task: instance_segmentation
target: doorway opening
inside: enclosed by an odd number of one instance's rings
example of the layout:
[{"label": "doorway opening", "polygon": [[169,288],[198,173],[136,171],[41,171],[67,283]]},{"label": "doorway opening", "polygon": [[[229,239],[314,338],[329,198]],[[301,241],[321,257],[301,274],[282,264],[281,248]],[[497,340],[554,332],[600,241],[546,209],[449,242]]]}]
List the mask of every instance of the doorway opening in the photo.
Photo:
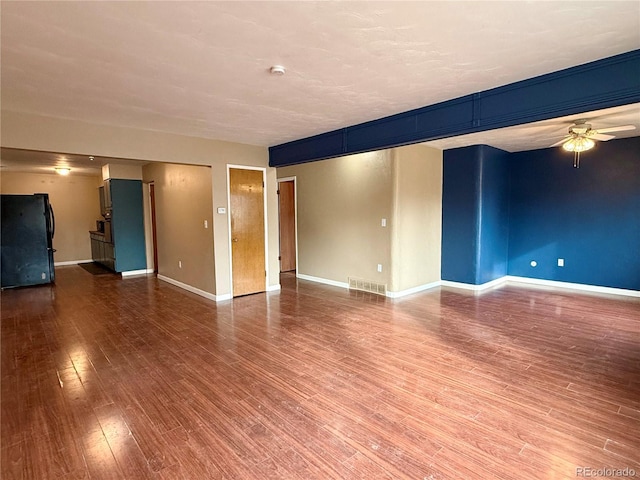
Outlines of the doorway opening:
[{"label": "doorway opening", "polygon": [[296,191],[296,177],[278,178],[278,200],[279,222],[279,249],[280,271],[296,273],[297,268],[297,228],[296,205],[297,192]]}]

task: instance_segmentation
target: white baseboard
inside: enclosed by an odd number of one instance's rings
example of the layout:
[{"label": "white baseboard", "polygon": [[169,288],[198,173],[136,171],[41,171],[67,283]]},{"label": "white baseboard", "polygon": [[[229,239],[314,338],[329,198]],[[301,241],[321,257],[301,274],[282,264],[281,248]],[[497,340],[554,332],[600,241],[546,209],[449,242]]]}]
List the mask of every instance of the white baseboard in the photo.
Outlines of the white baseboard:
[{"label": "white baseboard", "polygon": [[[640,297],[640,291],[636,290],[624,289],[548,280],[513,276],[504,276],[502,277],[479,285],[441,280],[409,289],[396,292],[387,292],[387,297],[396,298],[416,293],[440,286],[445,287],[449,287],[467,290],[475,292],[480,292],[509,283],[518,284],[524,284],[544,286],[560,289],[567,289],[606,294],[636,297]],[[323,278],[297,273],[297,278],[347,289],[349,288],[348,283],[339,282]]]},{"label": "white baseboard", "polygon": [[85,259],[83,260],[74,260],[70,261],[54,262],[54,267],[62,266],[75,265],[82,263],[90,263],[94,261],[91,259]]},{"label": "white baseboard", "polygon": [[445,287],[449,287],[468,290],[477,292],[485,290],[501,285],[507,281],[507,277],[506,276],[499,278],[492,281],[477,285],[451,281],[443,280],[440,281],[440,285]]},{"label": "white baseboard", "polygon": [[516,283],[534,285],[544,286],[561,289],[566,289],[577,290],[600,293],[636,297],[640,297],[640,291],[634,290],[590,285],[558,281],[512,276],[504,277],[508,283]]},{"label": "white baseboard", "polygon": [[232,300],[233,298],[231,294],[229,293],[230,294],[214,295],[213,296],[215,301],[218,302],[229,300]]},{"label": "white baseboard", "polygon": [[504,284],[521,284],[543,286],[560,289],[567,289],[598,293],[636,297],[640,297],[640,291],[591,285],[548,280],[514,276],[507,276],[479,285],[454,282],[443,280],[440,282],[441,286],[463,289],[479,292]]},{"label": "white baseboard", "polygon": [[280,291],[281,289],[281,285],[279,284],[275,284],[277,285],[271,285],[267,287],[266,291],[269,292],[276,291]]},{"label": "white baseboard", "polygon": [[398,298],[417,293],[430,289],[435,288],[441,286],[441,281],[436,281],[428,284],[421,285],[404,290],[400,291],[387,291],[386,296],[390,298]]},{"label": "white baseboard", "polygon": [[188,291],[196,294],[205,298],[218,302],[232,299],[231,294],[217,295],[205,291],[184,283],[163,275],[158,274],[157,277],[158,279],[166,282]]},{"label": "white baseboard", "polygon": [[153,273],[154,269],[141,269],[139,270],[125,271],[121,272],[121,276],[124,278],[132,276],[143,275]]},{"label": "white baseboard", "polygon": [[296,277],[304,280],[308,280],[313,282],[325,284],[342,288],[348,289],[349,284],[345,282],[340,282],[328,279],[297,273]]}]

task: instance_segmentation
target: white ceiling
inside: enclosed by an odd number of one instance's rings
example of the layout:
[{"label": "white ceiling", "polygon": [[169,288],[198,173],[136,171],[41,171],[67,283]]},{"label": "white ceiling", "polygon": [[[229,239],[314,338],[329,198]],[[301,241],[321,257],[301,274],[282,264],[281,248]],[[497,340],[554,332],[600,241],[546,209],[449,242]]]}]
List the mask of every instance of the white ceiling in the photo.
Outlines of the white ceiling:
[{"label": "white ceiling", "polygon": [[[640,48],[640,2],[634,1],[391,2],[240,2],[21,2],[3,1],[1,7],[2,109],[259,145],[269,146],[431,104]],[[519,150],[530,136],[510,130],[507,150]],[[286,66],[287,74],[278,78],[267,71],[274,63]],[[572,119],[554,127],[560,137]],[[611,118],[614,124],[634,122]],[[545,134],[553,125],[544,125]],[[476,143],[493,143],[480,139]]]}]

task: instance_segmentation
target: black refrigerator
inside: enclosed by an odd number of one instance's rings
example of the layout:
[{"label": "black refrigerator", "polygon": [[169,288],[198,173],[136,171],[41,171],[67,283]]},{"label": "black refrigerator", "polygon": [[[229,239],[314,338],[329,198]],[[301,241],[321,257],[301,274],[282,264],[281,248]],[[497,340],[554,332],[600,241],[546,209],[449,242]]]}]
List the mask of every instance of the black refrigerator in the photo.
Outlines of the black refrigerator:
[{"label": "black refrigerator", "polygon": [[55,229],[55,221],[52,208],[49,202],[48,194],[20,195],[12,195],[2,194],[0,198],[1,221],[0,226],[0,247],[1,287],[6,288],[50,283],[55,280],[52,241]]}]

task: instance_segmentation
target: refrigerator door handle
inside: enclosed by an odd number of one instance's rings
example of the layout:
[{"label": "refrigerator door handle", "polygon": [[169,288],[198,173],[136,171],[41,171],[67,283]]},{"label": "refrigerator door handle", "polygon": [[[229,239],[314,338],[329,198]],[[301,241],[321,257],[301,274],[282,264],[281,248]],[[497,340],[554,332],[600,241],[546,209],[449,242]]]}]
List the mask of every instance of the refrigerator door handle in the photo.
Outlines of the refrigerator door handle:
[{"label": "refrigerator door handle", "polygon": [[49,203],[48,208],[49,206],[49,211],[51,222],[51,237],[53,240],[55,233],[55,217],[53,209],[51,205]]}]

